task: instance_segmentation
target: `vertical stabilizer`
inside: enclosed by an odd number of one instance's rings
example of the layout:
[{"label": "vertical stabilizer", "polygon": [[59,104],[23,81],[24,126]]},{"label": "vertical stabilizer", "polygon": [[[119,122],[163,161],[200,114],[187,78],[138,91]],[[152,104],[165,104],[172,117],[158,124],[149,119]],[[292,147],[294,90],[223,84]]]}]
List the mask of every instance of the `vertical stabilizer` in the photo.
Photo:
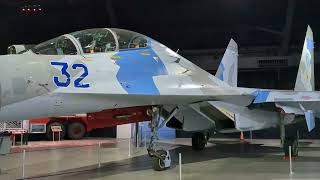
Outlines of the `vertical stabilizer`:
[{"label": "vertical stabilizer", "polygon": [[313,91],[315,90],[314,83],[314,47],[313,34],[312,29],[308,26],[305,39],[302,53],[298,72],[294,90],[297,91]]},{"label": "vertical stabilizer", "polygon": [[231,86],[235,87],[237,86],[238,66],[238,46],[236,42],[232,39],[229,42],[228,46],[222,59],[218,69],[215,76],[221,80],[225,82]]}]

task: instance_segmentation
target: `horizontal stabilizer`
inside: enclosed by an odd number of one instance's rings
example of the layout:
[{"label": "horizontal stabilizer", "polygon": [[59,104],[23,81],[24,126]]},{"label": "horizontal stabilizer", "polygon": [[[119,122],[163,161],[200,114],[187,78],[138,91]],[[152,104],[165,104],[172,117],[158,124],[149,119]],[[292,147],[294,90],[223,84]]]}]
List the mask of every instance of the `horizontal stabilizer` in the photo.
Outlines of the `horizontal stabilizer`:
[{"label": "horizontal stabilizer", "polygon": [[305,119],[307,124],[308,130],[310,133],[315,127],[315,116],[313,112],[313,111],[308,110],[308,111],[305,112]]}]

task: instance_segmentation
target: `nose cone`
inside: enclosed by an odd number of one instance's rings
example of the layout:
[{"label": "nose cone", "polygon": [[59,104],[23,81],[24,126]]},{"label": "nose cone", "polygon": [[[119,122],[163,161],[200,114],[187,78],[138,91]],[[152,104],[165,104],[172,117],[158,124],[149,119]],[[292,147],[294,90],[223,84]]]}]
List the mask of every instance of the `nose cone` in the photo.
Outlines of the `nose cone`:
[{"label": "nose cone", "polygon": [[1,106],[3,106],[25,100],[34,97],[49,92],[40,86],[40,84],[48,83],[49,72],[46,64],[46,60],[42,60],[35,55],[28,55],[22,54],[20,55],[8,55],[0,56],[0,87],[1,97],[0,95],[1,102]]}]

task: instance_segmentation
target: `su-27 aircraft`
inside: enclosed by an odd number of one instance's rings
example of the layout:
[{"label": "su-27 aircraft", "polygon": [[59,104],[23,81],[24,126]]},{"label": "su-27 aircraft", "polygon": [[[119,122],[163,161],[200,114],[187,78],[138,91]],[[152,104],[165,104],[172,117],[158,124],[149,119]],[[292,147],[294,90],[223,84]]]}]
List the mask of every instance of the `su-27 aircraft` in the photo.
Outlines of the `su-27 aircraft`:
[{"label": "su-27 aircraft", "polygon": [[[163,170],[169,167],[171,162],[169,151],[162,149],[157,142],[157,130],[165,125],[176,129],[194,132],[192,138],[192,147],[197,150],[202,150],[206,144],[212,129],[222,132],[226,129],[225,122],[232,122],[234,130],[255,130],[293,123],[280,117],[275,104],[286,107],[296,114],[306,113],[307,120],[314,120],[313,109],[304,104],[319,101],[319,93],[303,89],[305,84],[299,85],[302,89],[283,91],[235,87],[237,63],[232,62],[238,55],[236,43],[232,40],[227,49],[216,77],[205,71],[162,44],[144,35],[127,30],[108,28],[99,29],[91,29],[75,32],[58,37],[40,44],[30,49],[15,55],[8,55],[0,56],[0,61],[4,66],[0,67],[1,72],[0,81],[1,98],[0,121],[7,121],[67,115],[81,113],[98,112],[106,109],[123,108],[137,106],[153,106],[148,112],[151,117],[150,126],[152,134],[147,153],[153,158],[153,169],[158,170]],[[313,45],[311,29],[309,27],[306,38],[309,45],[305,43],[301,61],[313,61]],[[303,77],[307,72],[308,66],[300,67],[298,76]],[[271,102],[275,105],[270,108],[266,108],[262,106]],[[278,101],[279,97],[286,97],[286,102]],[[301,83],[308,82],[310,78],[302,79]],[[289,98],[293,98],[292,102],[287,102]],[[312,56],[307,56],[308,52]]]}]

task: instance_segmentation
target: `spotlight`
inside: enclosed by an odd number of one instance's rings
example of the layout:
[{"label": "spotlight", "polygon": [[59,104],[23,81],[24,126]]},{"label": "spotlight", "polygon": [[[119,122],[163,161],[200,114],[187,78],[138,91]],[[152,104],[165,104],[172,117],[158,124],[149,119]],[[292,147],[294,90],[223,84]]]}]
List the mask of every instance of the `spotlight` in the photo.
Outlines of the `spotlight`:
[{"label": "spotlight", "polygon": [[35,15],[39,13],[44,11],[45,10],[41,7],[42,6],[38,4],[32,5],[33,4],[29,4],[25,5],[19,8],[20,11],[26,15]]}]

